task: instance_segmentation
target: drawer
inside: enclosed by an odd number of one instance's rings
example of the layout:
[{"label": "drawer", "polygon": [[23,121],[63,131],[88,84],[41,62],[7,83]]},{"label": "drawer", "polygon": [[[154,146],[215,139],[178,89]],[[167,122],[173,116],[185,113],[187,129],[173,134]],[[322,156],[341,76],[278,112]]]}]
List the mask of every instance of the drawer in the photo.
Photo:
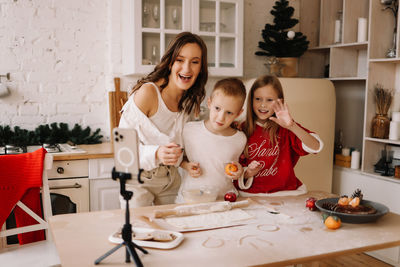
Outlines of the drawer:
[{"label": "drawer", "polygon": [[70,160],[68,161],[54,161],[53,164],[52,168],[48,172],[48,177],[49,179],[53,179],[79,177],[88,177],[88,160]]}]

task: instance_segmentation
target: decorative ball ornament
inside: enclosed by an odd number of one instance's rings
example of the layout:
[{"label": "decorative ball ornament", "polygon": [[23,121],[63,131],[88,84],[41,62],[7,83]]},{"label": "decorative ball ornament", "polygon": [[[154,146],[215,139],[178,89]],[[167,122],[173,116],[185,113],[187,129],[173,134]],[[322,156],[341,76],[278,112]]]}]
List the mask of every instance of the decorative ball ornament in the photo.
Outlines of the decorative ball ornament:
[{"label": "decorative ball ornament", "polygon": [[288,39],[292,40],[295,36],[295,32],[293,31],[288,31],[287,35]]},{"label": "decorative ball ornament", "polygon": [[227,201],[231,202],[235,202],[237,198],[236,194],[233,192],[229,192],[224,195],[224,200]]}]

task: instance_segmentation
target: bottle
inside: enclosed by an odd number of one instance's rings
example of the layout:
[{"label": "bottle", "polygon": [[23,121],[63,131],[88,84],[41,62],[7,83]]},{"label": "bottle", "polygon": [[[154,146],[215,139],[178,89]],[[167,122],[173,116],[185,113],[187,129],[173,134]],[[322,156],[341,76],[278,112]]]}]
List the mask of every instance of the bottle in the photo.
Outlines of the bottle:
[{"label": "bottle", "polygon": [[343,131],[340,129],[338,132],[337,136],[336,137],[334,152],[336,154],[340,154],[342,153],[343,145]]}]

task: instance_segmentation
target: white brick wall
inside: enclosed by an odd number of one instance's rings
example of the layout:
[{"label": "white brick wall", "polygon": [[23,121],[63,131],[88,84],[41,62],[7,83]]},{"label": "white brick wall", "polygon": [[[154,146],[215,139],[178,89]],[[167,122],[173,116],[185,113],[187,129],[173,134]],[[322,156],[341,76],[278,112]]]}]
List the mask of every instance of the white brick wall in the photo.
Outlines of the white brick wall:
[{"label": "white brick wall", "polygon": [[[122,84],[121,89],[126,90],[128,83],[137,82],[138,76],[122,77],[121,54],[121,33],[120,14],[121,0],[55,0],[0,0],[0,74],[11,73],[11,82],[6,82],[12,95],[0,98],[0,125],[18,126],[29,129],[35,128],[37,124],[60,122],[69,123],[71,128],[77,122],[84,127],[89,126],[93,129],[102,128],[102,135],[108,138],[110,133],[109,122],[107,91],[114,90],[113,78],[120,75]],[[244,31],[244,78],[254,77],[264,74],[263,59],[254,55],[257,50],[257,44],[261,39],[261,32],[266,22],[272,21],[269,12],[275,0],[245,0],[244,11],[245,16]],[[210,78],[206,90],[210,90],[218,78]],[[296,10],[299,0],[291,0]]]},{"label": "white brick wall", "polygon": [[77,122],[84,127],[89,126],[94,130],[101,127],[103,136],[109,136],[109,121],[107,95],[108,88],[112,75],[111,63],[109,53],[121,54],[113,52],[109,45],[109,33],[111,21],[117,21],[111,19],[111,1],[103,0],[90,1],[72,0],[64,1],[42,0],[31,1],[23,0],[0,0],[0,74],[11,73],[11,81],[2,80],[10,89],[11,95],[0,98],[0,125],[19,126],[23,128],[32,129],[39,124],[58,122],[69,123],[71,128]]}]

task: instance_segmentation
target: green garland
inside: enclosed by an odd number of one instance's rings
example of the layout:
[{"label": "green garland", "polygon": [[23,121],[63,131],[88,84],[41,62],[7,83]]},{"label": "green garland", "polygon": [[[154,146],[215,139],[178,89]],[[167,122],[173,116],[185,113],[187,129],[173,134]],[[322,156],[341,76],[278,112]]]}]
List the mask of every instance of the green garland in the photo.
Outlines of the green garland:
[{"label": "green garland", "polygon": [[9,145],[13,145],[23,147],[30,145],[41,145],[45,143],[48,144],[65,143],[69,141],[75,144],[96,144],[101,143],[101,139],[103,136],[99,134],[100,130],[99,128],[94,132],[92,134],[89,126],[84,129],[76,123],[71,131],[67,123],[52,123],[52,124],[40,125],[35,130],[31,131],[16,126],[12,130],[10,126],[0,126],[0,146]]}]

